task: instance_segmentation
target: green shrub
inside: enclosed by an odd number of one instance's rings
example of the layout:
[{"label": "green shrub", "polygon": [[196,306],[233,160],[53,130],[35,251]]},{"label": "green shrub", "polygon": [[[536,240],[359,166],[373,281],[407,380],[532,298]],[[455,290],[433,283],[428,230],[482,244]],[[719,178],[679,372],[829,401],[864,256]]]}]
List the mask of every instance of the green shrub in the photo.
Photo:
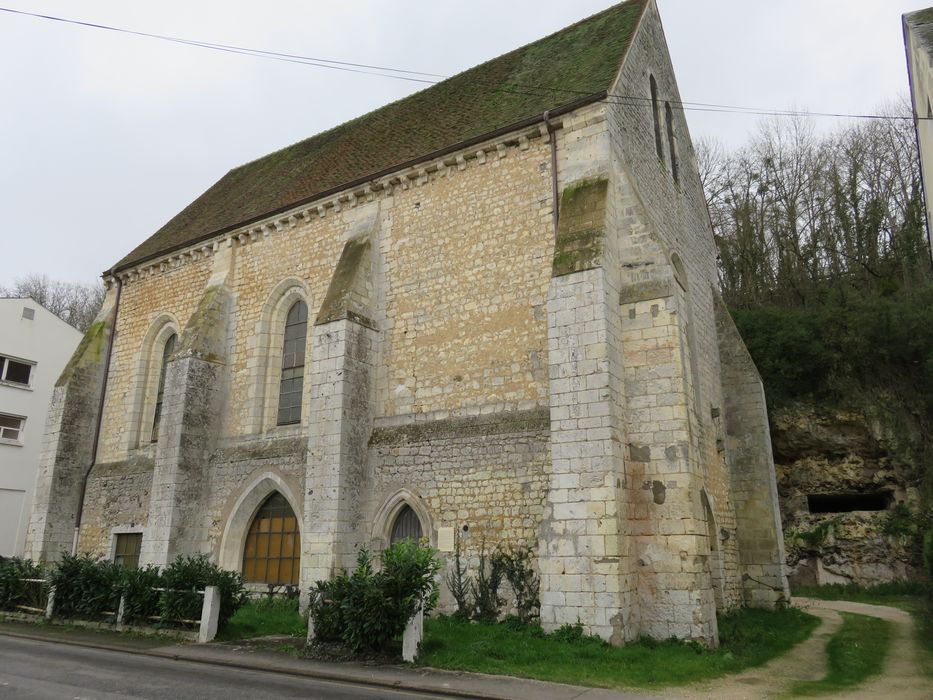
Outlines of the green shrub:
[{"label": "green shrub", "polygon": [[382,569],[374,574],[370,552],[362,549],[358,554],[356,567],[351,573],[344,572],[329,581],[318,581],[311,592],[310,616],[313,622],[316,639],[327,642],[339,642],[355,651],[384,649],[388,643],[402,633],[421,601],[429,611],[436,603],[438,593],[436,579],[439,568],[435,549],[416,545],[410,540],[403,540],[384,550],[381,556]]},{"label": "green shrub", "polygon": [[449,590],[457,605],[457,609],[454,616],[460,619],[468,619],[472,608],[470,601],[471,580],[466,565],[462,560],[462,539],[458,531],[455,541],[453,567],[447,574],[446,579]]},{"label": "green shrub", "polygon": [[503,601],[499,594],[499,590],[504,573],[502,556],[500,552],[496,551],[488,558],[486,553],[485,538],[481,544],[479,565],[475,581],[470,582],[473,601],[473,619],[478,621],[491,622],[498,619],[500,609]]},{"label": "green shrub", "polygon": [[18,604],[34,608],[44,608],[47,594],[47,586],[42,584],[28,583],[21,579],[38,579],[45,578],[46,572],[42,566],[26,559],[16,558],[3,558],[0,562],[0,609],[14,609]]},{"label": "green shrub", "polygon": [[500,550],[500,559],[504,577],[509,583],[514,593],[517,616],[522,623],[526,624],[538,618],[540,605],[539,596],[539,579],[534,570],[533,561],[534,554],[531,546],[524,544]]},{"label": "green shrub", "polygon": [[166,590],[162,593],[159,603],[161,615],[165,621],[190,620],[200,620],[203,598],[197,591],[203,590],[206,586],[218,586],[221,599],[218,627],[222,627],[248,599],[241,575],[236,572],[225,570],[210,562],[203,555],[178,557],[161,573],[162,585]]},{"label": "green shrub", "polygon": [[119,606],[124,568],[116,564],[86,555],[75,556],[68,554],[63,554],[62,558],[50,572],[50,583],[55,589],[55,615],[60,617],[96,619],[105,614],[115,616]]},{"label": "green shrub", "polygon": [[124,608],[124,621],[149,624],[153,622],[152,618],[160,616],[160,603],[161,593],[152,589],[162,587],[162,579],[160,570],[156,566],[150,565],[140,569],[124,569],[120,586],[125,597]]}]

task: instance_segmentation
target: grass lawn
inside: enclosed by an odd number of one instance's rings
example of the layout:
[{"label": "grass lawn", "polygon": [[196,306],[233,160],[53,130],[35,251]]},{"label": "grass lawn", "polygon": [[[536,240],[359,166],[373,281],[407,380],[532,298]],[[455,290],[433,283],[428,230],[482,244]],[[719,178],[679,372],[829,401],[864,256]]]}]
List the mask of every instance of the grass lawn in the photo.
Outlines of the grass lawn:
[{"label": "grass lawn", "polygon": [[893,624],[889,621],[878,618],[842,612],[843,624],[827,644],[828,670],[826,677],[819,681],[804,681],[796,683],[790,692],[795,695],[813,695],[838,692],[859,684],[869,677],[880,673],[892,638]]},{"label": "grass lawn", "polygon": [[537,627],[514,629],[504,624],[472,624],[449,618],[426,619],[420,665],[449,669],[508,675],[589,686],[613,688],[679,685],[711,678],[761,664],[781,654],[808,637],[819,624],[819,619],[796,609],[773,611],[744,609],[719,618],[721,646],[713,651],[695,643],[642,641],[621,647],[612,647],[598,639],[557,633],[545,636]]},{"label": "grass lawn", "polygon": [[257,601],[251,601],[240,608],[217,635],[219,641],[246,639],[272,635],[306,636],[307,630],[307,620],[298,611],[298,599],[264,598]]}]

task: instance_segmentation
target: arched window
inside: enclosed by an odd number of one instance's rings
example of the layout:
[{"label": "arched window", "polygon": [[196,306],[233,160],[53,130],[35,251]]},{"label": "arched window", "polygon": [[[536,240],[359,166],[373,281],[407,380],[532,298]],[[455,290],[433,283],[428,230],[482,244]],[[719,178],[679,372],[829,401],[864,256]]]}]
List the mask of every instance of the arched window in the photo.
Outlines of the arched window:
[{"label": "arched window", "polygon": [[649,78],[651,98],[651,104],[657,156],[660,161],[664,160],[659,107],[657,85],[652,74]]},{"label": "arched window", "polygon": [[411,507],[406,504],[399,512],[392,527],[390,543],[394,544],[399,541],[407,538],[417,543],[422,536],[422,530],[420,521],[417,515]]},{"label": "arched window", "polygon": [[151,438],[152,442],[156,442],[159,434],[159,429],[162,412],[163,401],[166,377],[167,365],[175,348],[177,335],[173,333],[168,337],[163,348],[155,406]]},{"label": "arched window", "polygon": [[671,168],[672,175],[675,182],[679,182],[679,174],[677,154],[675,138],[672,109],[669,103],[665,103],[665,111],[669,152],[670,150]]},{"label": "arched window", "polygon": [[244,548],[242,572],[244,580],[249,583],[263,583],[279,585],[294,585],[298,583],[300,555],[300,536],[297,519],[293,510],[286,499],[281,493],[275,492],[267,498],[257,512],[249,529]]},{"label": "arched window", "polygon": [[303,301],[297,301],[287,313],[282,356],[282,367],[280,383],[277,424],[284,425],[299,423],[301,419],[301,410],[307,329],[308,307]]}]

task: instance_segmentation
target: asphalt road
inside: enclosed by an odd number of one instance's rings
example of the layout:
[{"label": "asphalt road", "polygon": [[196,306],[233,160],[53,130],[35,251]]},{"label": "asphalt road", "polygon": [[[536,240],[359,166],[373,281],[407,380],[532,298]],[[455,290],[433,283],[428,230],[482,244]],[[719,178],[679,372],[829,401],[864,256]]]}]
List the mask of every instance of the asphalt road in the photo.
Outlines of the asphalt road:
[{"label": "asphalt road", "polygon": [[245,670],[82,647],[0,636],[0,698],[22,700],[103,700],[117,698],[143,698],[157,700],[178,700],[190,698],[228,700],[243,698],[254,700],[289,698],[340,700],[370,700],[378,698],[401,700],[445,697],[288,676],[275,673]]}]

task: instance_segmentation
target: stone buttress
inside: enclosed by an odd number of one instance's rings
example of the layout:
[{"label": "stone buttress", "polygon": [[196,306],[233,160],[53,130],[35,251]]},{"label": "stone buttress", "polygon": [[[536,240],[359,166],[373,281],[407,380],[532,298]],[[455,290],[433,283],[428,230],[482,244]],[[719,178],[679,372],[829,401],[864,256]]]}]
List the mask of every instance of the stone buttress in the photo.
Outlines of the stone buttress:
[{"label": "stone buttress", "polygon": [[315,581],[328,578],[340,569],[352,567],[358,546],[364,543],[368,534],[362,511],[365,494],[365,467],[373,421],[373,383],[379,356],[379,334],[375,327],[375,289],[377,256],[373,239],[377,233],[377,221],[373,218],[357,224],[351,238],[345,244],[312,330],[308,458],[303,519],[301,587],[305,592]]},{"label": "stone buttress", "polygon": [[218,442],[228,381],[226,371],[233,300],[229,285],[234,263],[234,247],[228,244],[220,248],[213,257],[213,270],[196,310],[185,326],[172,359],[167,365],[162,415],[156,449],[148,522],[142,544],[141,562],[165,566],[180,555],[190,555],[209,552],[210,515],[204,510],[209,484],[208,461]]},{"label": "stone buttress", "polygon": [[115,321],[117,296],[117,286],[108,289],[103,306],[56,383],[51,400],[46,426],[46,433],[38,471],[33,508],[27,533],[26,556],[37,561],[56,561],[63,552],[70,553],[74,544],[76,522],[85,477],[95,459],[93,444],[105,376],[106,356]]}]

